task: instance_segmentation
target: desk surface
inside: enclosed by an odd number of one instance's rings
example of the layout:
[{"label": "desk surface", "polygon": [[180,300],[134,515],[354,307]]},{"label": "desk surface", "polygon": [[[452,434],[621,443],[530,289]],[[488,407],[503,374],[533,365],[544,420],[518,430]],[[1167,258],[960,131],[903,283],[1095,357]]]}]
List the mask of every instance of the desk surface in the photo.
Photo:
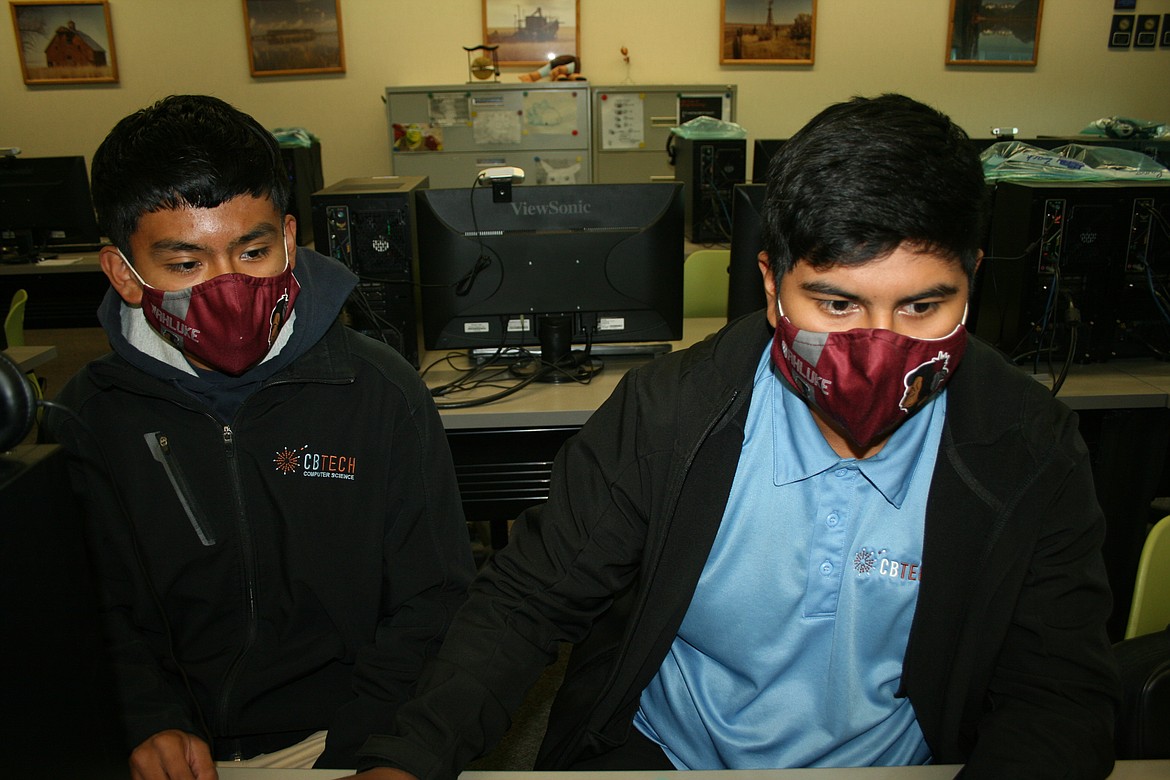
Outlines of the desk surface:
[{"label": "desk surface", "polygon": [[97,252],[80,254],[62,254],[55,258],[48,259],[37,263],[26,263],[0,264],[0,276],[22,276],[37,275],[45,273],[81,273],[102,272]]},{"label": "desk surface", "polygon": [[[960,767],[952,765],[831,769],[760,770],[750,771],[693,771],[678,775],[681,780],[797,780],[951,780]],[[225,767],[219,770],[220,780],[326,780],[348,776],[345,772],[334,770],[292,770],[254,769]],[[576,772],[489,772],[467,771],[460,774],[460,780],[585,780],[597,777],[596,773]],[[1167,780],[1170,776],[1170,760],[1162,761],[1119,761],[1108,780]],[[611,772],[606,774],[617,780],[662,780],[672,773],[642,771],[638,772]]]},{"label": "desk surface", "polygon": [[56,346],[20,346],[5,348],[4,353],[14,361],[20,369],[26,372],[31,371],[57,356]]},{"label": "desk surface", "polygon": [[[445,429],[582,426],[596,408],[609,397],[625,372],[652,359],[648,357],[606,357],[604,369],[586,385],[572,383],[556,384],[534,383],[506,398],[480,406],[457,409],[440,409]],[[671,343],[672,351],[684,349],[716,331],[726,323],[722,318],[694,318],[685,320],[682,340]],[[441,385],[457,378],[460,372],[448,367],[437,366],[425,375],[428,386]],[[439,400],[464,400],[492,394],[500,388],[487,388],[473,393],[462,393]],[[453,351],[428,351],[420,357],[421,366],[425,367]],[[458,362],[466,364],[466,358],[459,358]]]},{"label": "desk surface", "polygon": [[[504,399],[479,406],[457,409],[441,409],[445,429],[457,429],[568,426],[580,426],[612,392],[625,372],[653,358],[641,357],[606,358],[606,368],[588,384],[533,384]],[[1170,407],[1170,363],[1139,359],[1121,359],[1104,363],[1073,365],[1057,397],[1074,410],[1107,409],[1162,408]],[[719,329],[725,322],[719,318],[697,318],[685,320],[683,340],[671,343],[673,352],[684,349]],[[458,372],[448,367],[437,366],[426,375],[427,385],[434,386],[448,382],[458,377]],[[424,367],[449,353],[431,351],[423,353],[421,360]],[[476,393],[464,393],[441,400],[463,400],[477,397]],[[489,388],[477,392],[480,396],[489,394],[499,388]],[[1051,378],[1044,376],[1039,379],[1051,386]]]}]

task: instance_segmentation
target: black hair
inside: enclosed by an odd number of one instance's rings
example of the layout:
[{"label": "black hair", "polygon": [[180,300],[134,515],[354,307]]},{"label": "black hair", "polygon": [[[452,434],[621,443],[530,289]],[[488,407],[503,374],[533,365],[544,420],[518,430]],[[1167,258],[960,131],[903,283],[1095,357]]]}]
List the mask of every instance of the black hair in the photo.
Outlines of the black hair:
[{"label": "black hair", "polygon": [[975,270],[982,241],[986,194],[981,164],[965,132],[939,111],[902,95],[887,94],[874,98],[857,98],[825,108],[781,147],[770,162],[763,213],[763,242],[776,282],[800,260],[818,268],[864,263],[887,255],[903,244],[960,263],[969,277]]},{"label": "black hair", "polygon": [[240,195],[271,199],[280,214],[285,214],[290,188],[279,145],[274,136],[253,118],[214,96],[180,95],[165,98],[120,120],[97,148],[91,167],[92,191],[99,224],[104,234],[129,257],[129,240],[143,214],[182,207],[214,208]]}]

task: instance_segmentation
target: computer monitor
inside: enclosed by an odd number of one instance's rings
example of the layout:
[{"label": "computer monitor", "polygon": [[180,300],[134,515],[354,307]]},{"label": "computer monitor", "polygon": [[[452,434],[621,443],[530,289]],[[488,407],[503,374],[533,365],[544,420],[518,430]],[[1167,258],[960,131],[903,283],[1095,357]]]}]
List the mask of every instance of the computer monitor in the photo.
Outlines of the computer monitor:
[{"label": "computer monitor", "polygon": [[732,227],[729,266],[728,320],[765,307],[766,301],[762,278],[758,264],[758,254],[763,248],[761,212],[766,186],[762,184],[739,184],[734,187],[732,199]]},{"label": "computer monitor", "polygon": [[763,184],[767,179],[767,172],[771,159],[785,143],[787,139],[756,139],[753,144],[752,182]]},{"label": "computer monitor", "polygon": [[490,187],[422,190],[416,196],[417,251],[424,343],[428,349],[490,349],[539,344],[543,362],[554,362],[572,351],[572,344],[619,344],[679,340],[682,335],[684,245],[682,183],[668,183],[529,186],[514,188],[510,200],[498,200]]},{"label": "computer monitor", "polygon": [[5,259],[11,262],[31,261],[47,250],[65,251],[74,247],[93,247],[101,240],[90,193],[86,164],[83,156],[63,156],[59,157],[0,157],[0,242],[3,246]]}]

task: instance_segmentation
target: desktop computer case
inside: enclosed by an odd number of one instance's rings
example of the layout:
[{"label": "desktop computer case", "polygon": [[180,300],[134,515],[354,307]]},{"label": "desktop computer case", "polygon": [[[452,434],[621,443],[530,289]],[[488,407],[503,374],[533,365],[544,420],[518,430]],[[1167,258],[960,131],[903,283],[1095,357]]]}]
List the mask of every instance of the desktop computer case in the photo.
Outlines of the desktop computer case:
[{"label": "desktop computer case", "polygon": [[313,194],[312,205],[316,251],[341,261],[360,277],[359,283],[346,307],[351,326],[394,347],[415,367],[419,367],[415,281],[414,192],[429,186],[427,177],[403,176],[381,176],[345,179]]},{"label": "desktop computer case", "polygon": [[734,185],[745,181],[746,165],[746,141],[741,139],[701,140],[674,138],[676,179],[684,183],[684,228],[686,237],[696,243],[725,242],[730,240],[731,223],[732,192]]},{"label": "desktop computer case", "polygon": [[1170,282],[1170,247],[1163,229],[1170,215],[1170,182],[1150,181],[1084,182],[1060,181],[999,182],[995,187],[986,258],[980,270],[972,322],[974,332],[1009,354],[1037,348],[1054,326],[1079,317],[1079,337],[1074,360],[1082,363],[1106,361],[1112,357],[1135,357],[1170,348],[1170,323],[1149,288]]}]

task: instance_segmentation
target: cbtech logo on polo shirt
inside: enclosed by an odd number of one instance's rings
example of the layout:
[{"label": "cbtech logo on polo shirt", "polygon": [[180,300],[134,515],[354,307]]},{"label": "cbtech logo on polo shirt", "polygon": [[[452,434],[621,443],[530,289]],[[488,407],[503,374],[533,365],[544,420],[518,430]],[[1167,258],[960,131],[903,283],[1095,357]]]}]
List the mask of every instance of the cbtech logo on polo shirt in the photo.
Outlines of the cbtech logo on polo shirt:
[{"label": "cbtech logo on polo shirt", "polygon": [[853,561],[853,567],[860,576],[868,576],[875,575],[891,579],[917,583],[921,578],[922,567],[920,562],[902,561],[889,557],[887,549],[871,549],[863,546],[855,555]]},{"label": "cbtech logo on polo shirt", "polygon": [[275,470],[285,475],[297,475],[310,478],[322,478],[356,480],[356,456],[309,451],[309,444],[296,449],[287,447],[277,452],[274,458]]}]

